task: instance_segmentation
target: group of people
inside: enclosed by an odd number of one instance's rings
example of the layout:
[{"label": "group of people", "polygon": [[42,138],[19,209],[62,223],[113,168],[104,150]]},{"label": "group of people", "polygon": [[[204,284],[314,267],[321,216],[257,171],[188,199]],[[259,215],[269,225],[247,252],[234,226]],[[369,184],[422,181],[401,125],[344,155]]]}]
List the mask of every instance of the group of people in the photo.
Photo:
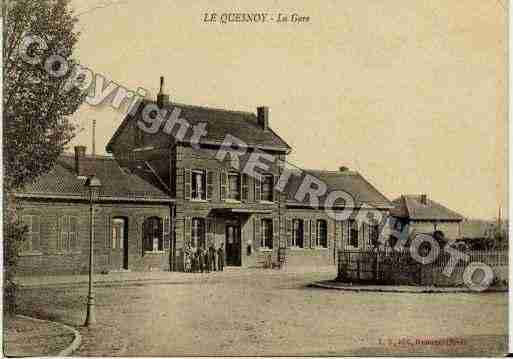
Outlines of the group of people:
[{"label": "group of people", "polygon": [[188,246],[186,247],[185,256],[185,272],[200,272],[223,271],[224,267],[224,249],[223,245],[216,249],[212,244],[207,248],[202,247],[196,248],[191,248]]}]

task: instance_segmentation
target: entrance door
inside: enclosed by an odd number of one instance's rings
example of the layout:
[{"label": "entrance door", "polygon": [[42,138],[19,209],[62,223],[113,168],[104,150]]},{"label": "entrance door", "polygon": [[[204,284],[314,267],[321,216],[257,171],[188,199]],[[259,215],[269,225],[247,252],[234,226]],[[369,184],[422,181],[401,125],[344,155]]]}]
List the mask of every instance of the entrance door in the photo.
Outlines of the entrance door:
[{"label": "entrance door", "polygon": [[226,224],[226,242],[225,246],[226,250],[226,266],[241,266],[241,248],[240,229],[240,225]]}]

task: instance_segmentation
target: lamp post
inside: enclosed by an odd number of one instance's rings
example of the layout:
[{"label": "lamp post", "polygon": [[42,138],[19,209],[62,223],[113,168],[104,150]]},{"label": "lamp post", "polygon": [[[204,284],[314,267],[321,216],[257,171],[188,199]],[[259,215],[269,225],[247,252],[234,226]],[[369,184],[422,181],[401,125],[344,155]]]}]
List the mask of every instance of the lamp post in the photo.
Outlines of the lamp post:
[{"label": "lamp post", "polygon": [[86,180],[85,186],[88,190],[90,203],[90,235],[89,268],[89,282],[87,302],[87,314],[85,324],[86,327],[92,327],[96,322],[95,312],[94,308],[95,302],[93,291],[93,259],[94,237],[94,228],[95,208],[94,203],[97,199],[99,195],[99,191],[101,186],[101,181],[94,175]]}]

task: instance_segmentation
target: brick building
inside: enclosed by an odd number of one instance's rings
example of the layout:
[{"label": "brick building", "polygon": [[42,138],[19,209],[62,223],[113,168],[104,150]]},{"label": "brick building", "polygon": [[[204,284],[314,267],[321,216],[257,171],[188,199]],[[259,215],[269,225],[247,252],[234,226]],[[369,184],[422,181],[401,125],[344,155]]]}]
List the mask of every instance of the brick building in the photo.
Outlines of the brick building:
[{"label": "brick building", "polygon": [[[103,185],[96,212],[95,241],[96,271],[129,270],[184,270],[185,254],[197,248],[213,245],[217,248],[224,247],[226,265],[246,267],[264,267],[279,263],[286,266],[323,266],[336,264],[337,247],[362,248],[384,234],[379,225],[393,206],[381,193],[358,173],[344,169],[340,171],[314,171],[298,170],[301,174],[293,175],[284,183],[280,182],[290,171],[284,161],[292,149],[271,127],[268,107],[259,107],[256,113],[216,109],[172,103],[164,92],[162,82],[157,101],[143,101],[136,110],[127,115],[105,148],[113,157],[86,156],[83,146],[75,147],[75,156],[62,155],[54,169],[17,194],[20,215],[30,228],[20,263],[22,273],[78,273],[87,270],[89,210],[84,184],[86,177],[96,172]],[[313,195],[298,196],[305,177],[322,183],[326,190],[313,204],[309,197]],[[334,191],[343,191],[352,198],[342,208],[339,202],[330,201],[327,195]],[[326,208],[338,213],[344,208],[351,210],[352,217],[335,220],[328,215]],[[252,167],[251,176],[246,172]]]},{"label": "brick building", "polygon": [[391,211],[391,215],[395,218],[394,225],[396,230],[401,231],[405,229],[410,233],[414,231],[418,233],[433,234],[437,231],[443,233],[444,238],[453,239],[459,239],[462,235],[462,230],[461,225],[464,217],[439,203],[431,199],[424,193],[419,195],[403,195],[393,201],[394,207]]}]

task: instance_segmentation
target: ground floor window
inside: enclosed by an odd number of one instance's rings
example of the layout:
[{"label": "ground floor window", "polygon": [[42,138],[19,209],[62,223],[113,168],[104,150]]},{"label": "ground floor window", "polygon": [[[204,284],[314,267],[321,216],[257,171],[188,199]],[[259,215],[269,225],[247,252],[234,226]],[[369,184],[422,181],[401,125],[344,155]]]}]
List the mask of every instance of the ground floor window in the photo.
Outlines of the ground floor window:
[{"label": "ground floor window", "polygon": [[159,217],[150,217],[144,220],[143,227],[143,239],[144,247],[145,251],[163,251],[163,232],[162,219]]},{"label": "ground floor window", "polygon": [[261,247],[264,248],[272,249],[273,245],[272,241],[273,235],[273,224],[272,219],[262,219],[261,226],[262,224],[262,232]]},{"label": "ground floor window", "polygon": [[327,224],[326,220],[317,220],[317,241],[316,246],[320,247],[327,248],[328,244],[327,237]]},{"label": "ground floor window", "polygon": [[191,228],[191,247],[196,248],[205,248],[205,220],[202,218],[194,218],[192,219]]},{"label": "ground floor window", "polygon": [[358,224],[356,220],[350,220],[349,223],[349,245],[356,248],[358,247],[358,237],[359,233],[358,228]]},{"label": "ground floor window", "polygon": [[23,215],[22,220],[23,224],[27,227],[24,240],[22,244],[21,252],[40,251],[40,217],[37,215]]},{"label": "ground floor window", "polygon": [[293,222],[293,227],[292,246],[294,247],[298,247],[303,248],[304,244],[303,245],[304,231],[304,223],[302,219],[294,219]]},{"label": "ground floor window", "polygon": [[59,217],[59,233],[57,245],[57,251],[64,252],[78,250],[78,221],[77,217],[73,216],[65,216],[67,215]]},{"label": "ground floor window", "polygon": [[112,223],[111,249],[115,249],[117,248],[122,249],[124,248],[124,239],[126,234],[125,232],[126,220],[123,218],[113,218]]}]

